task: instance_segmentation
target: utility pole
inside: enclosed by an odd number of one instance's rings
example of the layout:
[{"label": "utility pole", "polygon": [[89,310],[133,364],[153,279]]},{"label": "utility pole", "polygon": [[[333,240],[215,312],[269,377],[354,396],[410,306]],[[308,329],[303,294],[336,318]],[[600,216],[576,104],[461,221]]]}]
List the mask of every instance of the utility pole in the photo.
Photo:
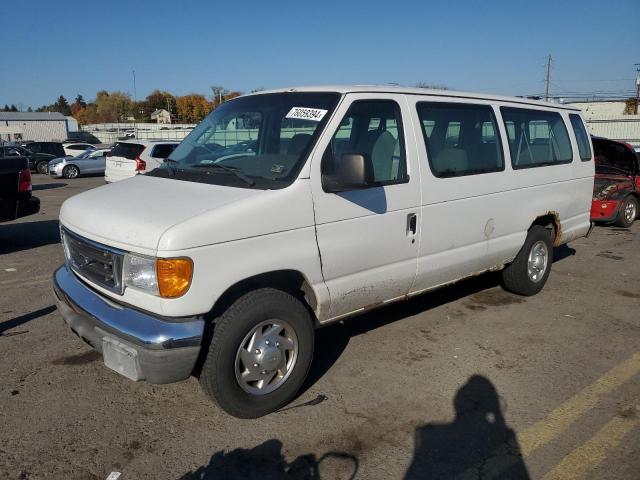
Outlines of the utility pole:
[{"label": "utility pole", "polygon": [[[134,105],[138,104],[137,103],[136,81],[135,71],[136,70],[132,70],[133,78],[134,98]],[[134,130],[135,138],[138,138],[137,126],[135,116],[136,111],[134,106]]]},{"label": "utility pole", "polygon": [[546,80],[545,81],[545,101],[549,102],[549,91],[550,88],[551,70],[552,57],[551,57],[550,53],[547,58]]},{"label": "utility pole", "polygon": [[636,77],[636,94],[635,111],[636,116],[639,112],[640,94],[640,63],[636,63],[638,64],[635,64],[637,76]]}]

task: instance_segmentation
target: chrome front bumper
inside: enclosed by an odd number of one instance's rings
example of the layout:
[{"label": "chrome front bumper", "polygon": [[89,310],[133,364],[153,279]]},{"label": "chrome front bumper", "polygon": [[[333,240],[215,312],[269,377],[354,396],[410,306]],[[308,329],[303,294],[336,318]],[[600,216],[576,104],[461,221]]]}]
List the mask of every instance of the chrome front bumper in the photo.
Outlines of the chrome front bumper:
[{"label": "chrome front bumper", "polygon": [[53,280],[54,295],[58,310],[69,327],[80,337],[96,350],[102,353],[105,363],[108,367],[133,380],[145,380],[151,383],[170,383],[189,378],[199,354],[204,327],[204,320],[199,318],[183,319],[171,321],[128,307],[116,303],[97,293],[86,285],[63,265],[54,273]]}]

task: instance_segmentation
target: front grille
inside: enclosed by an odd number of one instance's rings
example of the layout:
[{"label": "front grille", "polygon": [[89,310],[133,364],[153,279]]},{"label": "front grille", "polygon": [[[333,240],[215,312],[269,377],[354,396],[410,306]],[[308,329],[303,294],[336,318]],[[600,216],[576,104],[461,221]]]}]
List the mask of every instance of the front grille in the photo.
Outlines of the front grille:
[{"label": "front grille", "polygon": [[124,252],[100,244],[89,240],[72,233],[62,228],[62,233],[68,265],[74,272],[92,282],[115,293],[122,294],[122,269]]}]

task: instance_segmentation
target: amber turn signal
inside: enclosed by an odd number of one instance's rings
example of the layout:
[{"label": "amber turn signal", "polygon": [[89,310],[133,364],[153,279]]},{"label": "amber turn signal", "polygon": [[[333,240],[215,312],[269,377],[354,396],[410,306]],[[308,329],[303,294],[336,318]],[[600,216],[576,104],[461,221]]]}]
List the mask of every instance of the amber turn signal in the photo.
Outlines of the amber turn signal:
[{"label": "amber turn signal", "polygon": [[189,288],[191,283],[193,271],[193,262],[188,258],[159,258],[156,263],[156,267],[158,287],[160,296],[166,298],[176,298],[182,296]]}]

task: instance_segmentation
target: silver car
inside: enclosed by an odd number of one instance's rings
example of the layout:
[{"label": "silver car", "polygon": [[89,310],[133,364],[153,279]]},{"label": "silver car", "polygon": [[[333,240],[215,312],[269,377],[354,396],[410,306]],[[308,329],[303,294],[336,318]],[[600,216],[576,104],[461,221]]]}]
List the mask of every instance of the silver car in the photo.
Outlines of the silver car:
[{"label": "silver car", "polygon": [[57,158],[49,162],[48,170],[51,177],[72,179],[82,175],[104,174],[106,163],[106,156],[109,152],[110,148],[105,149],[89,149],[74,157],[67,157]]}]

